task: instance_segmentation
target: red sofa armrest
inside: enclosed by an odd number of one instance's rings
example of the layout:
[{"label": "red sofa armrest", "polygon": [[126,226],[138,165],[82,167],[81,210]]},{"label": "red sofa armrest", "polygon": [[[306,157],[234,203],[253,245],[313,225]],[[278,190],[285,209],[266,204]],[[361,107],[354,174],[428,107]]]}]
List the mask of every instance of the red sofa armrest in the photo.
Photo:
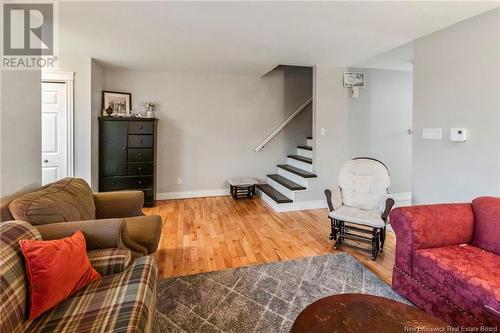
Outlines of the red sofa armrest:
[{"label": "red sofa armrest", "polygon": [[439,204],[437,205],[425,205],[406,207],[400,207],[393,210],[390,215],[390,223],[396,234],[396,266],[406,272],[411,273],[413,255],[416,250],[426,248],[441,247],[471,243],[473,235],[474,217],[471,204]]}]

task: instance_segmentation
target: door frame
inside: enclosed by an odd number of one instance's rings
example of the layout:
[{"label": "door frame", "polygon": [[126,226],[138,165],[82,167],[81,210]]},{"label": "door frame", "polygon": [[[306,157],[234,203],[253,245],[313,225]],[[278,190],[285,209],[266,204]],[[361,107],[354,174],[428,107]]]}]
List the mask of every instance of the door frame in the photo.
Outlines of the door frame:
[{"label": "door frame", "polygon": [[41,76],[42,83],[46,82],[49,83],[62,83],[66,84],[67,124],[67,131],[66,135],[67,145],[66,159],[67,167],[67,177],[74,177],[74,72],[58,71],[42,71]]}]

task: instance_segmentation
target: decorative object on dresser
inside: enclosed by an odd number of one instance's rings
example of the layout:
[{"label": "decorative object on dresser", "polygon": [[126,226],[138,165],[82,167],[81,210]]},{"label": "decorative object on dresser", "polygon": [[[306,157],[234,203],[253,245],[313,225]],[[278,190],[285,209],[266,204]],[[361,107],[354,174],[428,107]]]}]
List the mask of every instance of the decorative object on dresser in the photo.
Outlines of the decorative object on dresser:
[{"label": "decorative object on dresser", "polygon": [[158,119],[153,118],[99,117],[99,192],[135,189],[144,191],[145,206],[154,206],[156,192],[156,132]]},{"label": "decorative object on dresser", "polygon": [[131,109],[131,93],[120,92],[106,91],[102,91],[102,109],[108,111],[111,106],[111,111],[120,114],[126,114],[130,113]]},{"label": "decorative object on dresser", "polygon": [[144,105],[145,105],[146,113],[146,117],[149,118],[153,118],[155,117],[154,112],[155,109],[158,104],[157,102],[145,102]]}]

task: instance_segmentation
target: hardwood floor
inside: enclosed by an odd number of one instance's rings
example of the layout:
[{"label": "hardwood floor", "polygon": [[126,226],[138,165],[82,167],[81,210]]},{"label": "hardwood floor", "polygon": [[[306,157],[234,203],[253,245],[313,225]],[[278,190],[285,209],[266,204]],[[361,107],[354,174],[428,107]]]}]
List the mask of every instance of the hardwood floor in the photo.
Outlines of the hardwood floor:
[{"label": "hardwood floor", "polygon": [[[329,239],[330,227],[326,209],[281,213],[276,213],[259,198],[235,201],[229,196],[163,201],[158,201],[155,207],[144,209],[145,213],[161,215],[163,222],[163,230],[157,255],[160,277],[170,277],[212,271],[319,255],[333,252],[332,243]],[[391,283],[392,269],[394,263],[395,235],[388,231],[383,254],[380,254],[376,261],[372,261],[368,254],[347,248],[341,250],[351,253],[387,283]]]}]

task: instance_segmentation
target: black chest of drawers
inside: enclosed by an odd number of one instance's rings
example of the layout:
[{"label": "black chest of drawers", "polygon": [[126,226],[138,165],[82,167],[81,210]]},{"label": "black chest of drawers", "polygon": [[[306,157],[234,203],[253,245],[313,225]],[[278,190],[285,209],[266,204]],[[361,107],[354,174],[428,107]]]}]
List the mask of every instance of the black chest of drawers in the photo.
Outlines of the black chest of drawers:
[{"label": "black chest of drawers", "polygon": [[150,206],[154,205],[156,193],[156,143],[157,119],[147,118],[133,118],[99,117],[99,188],[100,192],[135,189],[144,191],[145,205]]}]

